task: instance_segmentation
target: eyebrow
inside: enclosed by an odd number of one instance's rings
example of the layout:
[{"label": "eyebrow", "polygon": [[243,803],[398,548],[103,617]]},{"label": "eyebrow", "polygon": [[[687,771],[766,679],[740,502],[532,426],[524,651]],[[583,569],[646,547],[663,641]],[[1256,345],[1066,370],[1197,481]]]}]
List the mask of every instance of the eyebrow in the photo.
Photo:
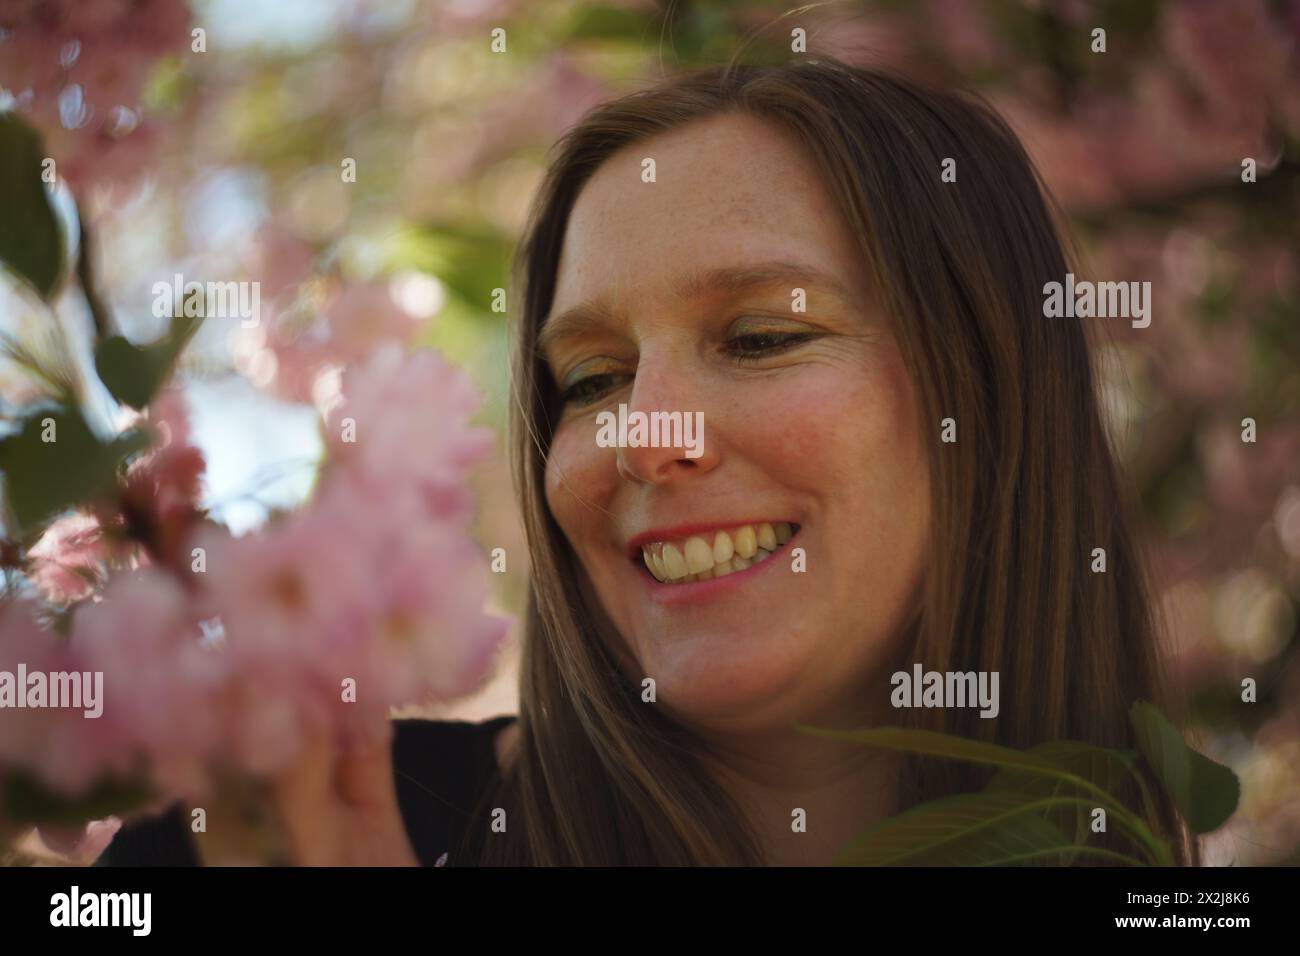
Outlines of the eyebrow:
[{"label": "eyebrow", "polygon": [[[784,261],[770,261],[742,267],[725,267],[694,272],[683,278],[673,290],[674,297],[681,302],[691,301],[710,291],[720,291],[733,295],[779,284],[792,288],[814,289],[837,298],[844,303],[849,303],[852,297],[844,283],[831,274],[810,265]],[[560,342],[584,335],[595,326],[614,324],[618,314],[605,300],[599,299],[569,308],[547,319],[538,334],[537,349],[544,356]]]}]

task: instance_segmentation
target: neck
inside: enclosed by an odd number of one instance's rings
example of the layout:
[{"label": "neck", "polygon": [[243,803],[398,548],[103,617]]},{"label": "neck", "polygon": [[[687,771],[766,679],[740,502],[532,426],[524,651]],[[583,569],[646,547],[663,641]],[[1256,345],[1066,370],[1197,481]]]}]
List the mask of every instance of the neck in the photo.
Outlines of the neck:
[{"label": "neck", "polygon": [[[742,808],[769,866],[830,866],[841,848],[862,830],[897,812],[897,786],[900,756],[889,751],[818,737],[786,726],[757,731],[721,734],[701,732],[717,781]],[[878,721],[809,719],[800,719],[804,725],[841,729],[871,726]]]}]

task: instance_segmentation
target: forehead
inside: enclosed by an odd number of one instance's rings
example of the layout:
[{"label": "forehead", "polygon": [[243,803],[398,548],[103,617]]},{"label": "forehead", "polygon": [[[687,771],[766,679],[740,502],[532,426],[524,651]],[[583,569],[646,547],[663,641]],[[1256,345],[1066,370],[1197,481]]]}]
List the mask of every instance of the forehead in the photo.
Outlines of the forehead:
[{"label": "forehead", "polygon": [[[805,262],[837,278],[855,292],[861,289],[863,265],[855,242],[807,153],[789,133],[767,120],[743,114],[728,114],[700,120],[624,148],[605,161],[579,194],[567,225],[552,313],[599,300],[614,309],[630,302],[670,296],[686,275],[773,261]],[[642,181],[643,161],[654,159],[655,182]]]}]

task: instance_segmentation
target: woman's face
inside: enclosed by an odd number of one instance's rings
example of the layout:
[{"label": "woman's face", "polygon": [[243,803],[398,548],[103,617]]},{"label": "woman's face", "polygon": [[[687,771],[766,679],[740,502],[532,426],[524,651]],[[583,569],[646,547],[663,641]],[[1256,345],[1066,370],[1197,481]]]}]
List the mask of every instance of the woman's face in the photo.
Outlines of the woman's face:
[{"label": "woman's face", "polygon": [[[593,594],[623,642],[615,648],[636,684],[653,677],[658,701],[684,722],[718,730],[754,731],[792,720],[849,718],[879,712],[888,694],[887,680],[874,680],[893,653],[918,597],[928,530],[928,473],[912,387],[885,315],[866,286],[863,256],[801,146],[776,126],[747,115],[727,114],[688,125],[624,149],[605,162],[581,192],[568,223],[554,303],[540,339],[552,373],[567,402],[546,465],[546,495],[549,507],[584,568]],[[640,413],[680,413],[683,421],[703,420],[702,442],[688,448],[688,435],[654,434],[678,447],[603,447],[600,412],[617,413],[622,403],[632,425]],[[644,159],[654,159],[654,182],[643,181]]]}]

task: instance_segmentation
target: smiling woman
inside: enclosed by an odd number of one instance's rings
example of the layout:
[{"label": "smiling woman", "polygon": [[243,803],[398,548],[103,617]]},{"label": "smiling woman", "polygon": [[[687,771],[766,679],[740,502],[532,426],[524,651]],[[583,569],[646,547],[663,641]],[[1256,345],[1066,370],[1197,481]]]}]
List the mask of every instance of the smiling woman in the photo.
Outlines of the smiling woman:
[{"label": "smiling woman", "polygon": [[[1061,739],[1128,750],[1130,706],[1163,697],[1144,574],[1122,510],[1119,484],[1097,404],[1086,331],[1078,316],[1044,317],[1043,285],[1070,271],[1036,174],[1012,132],[980,103],[821,59],[781,66],[740,67],[690,74],[596,108],[559,143],[517,258],[512,452],[532,562],[518,715],[475,725],[398,721],[391,746],[336,758],[324,741],[274,791],[293,860],[324,863],[451,863],[609,865],[828,864],[863,829],[918,803],[982,787],[988,773],[857,746],[799,728],[917,727],[1020,748]],[[1131,776],[1113,794],[1130,807],[1145,797],[1148,820],[1179,862],[1196,862],[1197,848],[1165,789]],[[109,851],[113,861],[191,859],[184,814],[174,810],[165,827],[126,830]],[[619,420],[703,422],[705,442],[643,442],[601,433],[616,408]],[[1104,832],[1089,842],[1098,860],[1123,836]]]},{"label": "smiling woman", "polygon": [[[1044,318],[1041,288],[1069,271],[1042,186],[1014,134],[981,103],[812,57],[786,66],[737,66],[687,75],[596,108],[559,143],[516,264],[523,309],[516,328],[514,450],[532,561],[516,758],[481,806],[506,809],[511,826],[485,843],[483,863],[672,864],[823,863],[865,826],[920,801],[976,787],[983,775],[800,734],[794,723],[844,729],[884,724],[919,726],[1020,747],[1058,738],[1129,747],[1126,711],[1137,698],[1162,699],[1143,571],[1120,507],[1118,481],[1095,399],[1086,330],[1078,318]],[[890,673],[911,668],[998,675],[1006,695],[992,720],[969,708],[890,709]],[[624,406],[629,414],[700,414],[709,438],[696,457],[670,446],[598,441],[600,423]],[[1160,797],[1154,814],[1186,863],[1196,851],[1172,805]],[[1109,554],[1109,573],[1091,573],[1093,548]]]}]

